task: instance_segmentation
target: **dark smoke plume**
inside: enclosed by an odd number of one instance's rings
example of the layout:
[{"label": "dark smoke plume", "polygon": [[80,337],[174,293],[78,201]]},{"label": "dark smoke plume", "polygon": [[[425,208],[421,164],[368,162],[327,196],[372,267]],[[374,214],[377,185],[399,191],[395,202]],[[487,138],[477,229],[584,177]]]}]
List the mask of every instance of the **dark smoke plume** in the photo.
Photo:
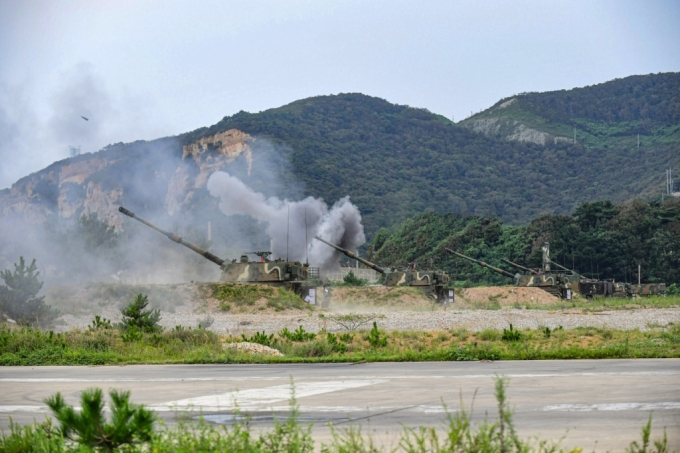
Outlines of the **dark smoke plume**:
[{"label": "dark smoke plume", "polygon": [[211,195],[220,199],[219,207],[225,215],[245,214],[265,223],[270,240],[273,257],[305,262],[308,258],[311,265],[320,267],[323,273],[335,268],[340,254],[326,245],[312,239],[316,234],[347,249],[354,251],[366,241],[360,213],[357,207],[346,197],[335,203],[331,208],[321,199],[309,197],[299,201],[282,200],[276,197],[267,198],[261,193],[254,191],[237,178],[225,172],[214,172],[209,179],[206,187]]}]

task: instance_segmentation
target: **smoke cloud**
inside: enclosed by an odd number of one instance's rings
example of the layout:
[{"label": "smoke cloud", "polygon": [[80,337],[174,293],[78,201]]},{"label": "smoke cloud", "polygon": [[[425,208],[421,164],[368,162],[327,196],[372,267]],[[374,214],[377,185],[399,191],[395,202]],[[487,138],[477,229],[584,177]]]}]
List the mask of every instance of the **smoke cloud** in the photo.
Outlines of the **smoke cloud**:
[{"label": "smoke cloud", "polygon": [[312,239],[317,235],[344,248],[354,251],[366,241],[360,213],[357,207],[349,201],[349,197],[344,197],[330,207],[321,199],[309,197],[299,201],[282,200],[275,196],[269,197],[253,190],[237,178],[224,171],[212,173],[207,184],[207,189],[211,195],[220,199],[219,206],[222,212],[228,216],[240,214],[249,216],[266,224],[266,232],[269,236],[273,258],[281,258],[293,261],[308,261],[313,266],[320,267],[322,272],[328,272],[338,265],[339,252],[328,246]]},{"label": "smoke cloud", "polygon": [[110,91],[93,66],[87,63],[80,63],[71,68],[58,78],[56,86],[48,97],[38,91],[38,87],[29,80],[17,85],[10,85],[0,80],[0,160],[5,164],[0,166],[0,189],[9,187],[20,178],[45,167],[54,162],[69,157],[69,146],[79,146],[82,153],[94,152],[111,143],[148,139],[170,134],[171,130],[167,125],[158,124],[158,116],[153,113],[153,100],[147,95],[124,90],[115,92]]}]

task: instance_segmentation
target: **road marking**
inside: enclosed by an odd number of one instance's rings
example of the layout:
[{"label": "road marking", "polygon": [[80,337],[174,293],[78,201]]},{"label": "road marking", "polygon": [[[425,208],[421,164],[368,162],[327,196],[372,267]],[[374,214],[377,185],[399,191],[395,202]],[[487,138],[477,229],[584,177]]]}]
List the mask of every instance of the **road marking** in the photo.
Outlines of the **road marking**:
[{"label": "road marking", "polygon": [[[651,371],[629,372],[591,372],[559,373],[505,374],[500,371],[496,373],[459,375],[390,375],[359,376],[359,375],[319,377],[294,377],[295,382],[311,380],[316,381],[346,379],[370,379],[405,380],[409,379],[426,380],[457,379],[472,379],[493,378],[499,374],[511,378],[537,378],[560,377],[585,377],[602,376],[625,377],[648,376],[667,376],[680,375],[680,370],[676,371]],[[7,382],[36,383],[93,383],[100,382],[104,383],[115,382],[201,382],[222,381],[245,382],[286,381],[291,377],[227,377],[221,376],[217,377],[162,378],[30,378],[0,378],[0,383]]]},{"label": "road marking", "polygon": [[680,409],[680,402],[662,402],[658,403],[620,403],[598,404],[586,405],[588,404],[563,404],[544,406],[543,411],[608,411],[651,410],[667,410]]},{"label": "road marking", "polygon": [[[426,414],[441,414],[458,412],[458,409],[436,405],[420,405],[416,406],[298,406],[299,413],[337,413],[341,414],[360,413],[380,413],[401,410]],[[640,411],[663,410],[680,410],[680,402],[661,402],[659,403],[619,403],[586,405],[582,404],[563,404],[546,406],[541,409],[530,410],[529,412],[544,411],[573,412],[602,411]],[[236,407],[214,406],[200,406],[173,407],[161,405],[162,406],[147,406],[147,408],[160,412],[167,412],[177,410],[185,411],[200,410],[208,412],[225,411],[231,411]],[[48,406],[6,405],[8,406],[0,406],[0,413],[50,413]],[[277,405],[279,406],[239,407],[250,413],[285,413],[291,410],[289,405]]]},{"label": "road marking", "polygon": [[189,398],[173,401],[157,405],[149,406],[152,410],[161,411],[196,409],[211,411],[229,410],[239,408],[247,409],[253,406],[266,405],[291,399],[293,388],[296,399],[343,390],[356,388],[389,382],[385,380],[372,379],[374,380],[344,380],[309,382],[274,386],[262,388],[248,389],[220,394]]}]

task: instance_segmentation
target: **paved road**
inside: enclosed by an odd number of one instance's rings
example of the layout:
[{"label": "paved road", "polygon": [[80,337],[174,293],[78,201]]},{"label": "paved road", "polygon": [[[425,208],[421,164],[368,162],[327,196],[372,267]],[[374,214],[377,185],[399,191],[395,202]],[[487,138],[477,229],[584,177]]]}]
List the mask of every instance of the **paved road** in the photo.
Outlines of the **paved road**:
[{"label": "paved road", "polygon": [[283,365],[203,365],[92,367],[0,367],[0,428],[7,430],[10,415],[22,424],[49,414],[41,400],[59,390],[70,403],[77,404],[79,392],[91,386],[132,390],[133,401],[149,405],[170,422],[176,419],[178,410],[202,411],[214,423],[228,423],[236,403],[243,412],[254,416],[258,426],[269,426],[272,414],[285,415],[290,394],[290,383],[293,378],[302,417],[315,422],[314,436],[321,441],[329,437],[328,421],[343,427],[359,423],[382,444],[394,445],[402,426],[430,425],[440,427],[445,419],[442,400],[452,412],[459,409],[461,398],[468,407],[474,396],[474,419],[481,420],[487,414],[494,417],[493,376],[499,374],[510,377],[508,394],[515,411],[516,426],[520,435],[563,440],[562,447],[582,446],[585,451],[623,450],[631,441],[639,438],[640,429],[652,410],[654,415],[654,435],[660,435],[665,426],[673,448],[680,449],[680,359],[649,360],[552,361],[479,363],[467,362]]}]

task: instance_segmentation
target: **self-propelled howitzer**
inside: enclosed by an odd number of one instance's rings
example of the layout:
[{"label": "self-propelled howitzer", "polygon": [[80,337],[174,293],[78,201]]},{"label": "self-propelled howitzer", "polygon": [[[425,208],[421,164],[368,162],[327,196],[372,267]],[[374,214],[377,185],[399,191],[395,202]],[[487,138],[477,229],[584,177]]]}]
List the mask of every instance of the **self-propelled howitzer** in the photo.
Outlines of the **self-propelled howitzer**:
[{"label": "self-propelled howitzer", "polygon": [[246,255],[242,255],[239,260],[225,260],[199,247],[184,240],[180,236],[162,229],[121,206],[118,211],[154,229],[175,242],[181,244],[221,267],[222,272],[220,281],[225,282],[259,284],[282,287],[293,291],[310,304],[316,304],[316,287],[321,286],[318,269],[299,262],[289,262],[282,260],[268,260],[267,255],[263,254],[260,261],[250,261]]},{"label": "self-propelled howitzer", "polygon": [[563,272],[550,271],[531,274],[512,274],[512,273],[459,253],[447,248],[446,250],[464,259],[468,260],[502,275],[514,279],[516,287],[535,287],[543,290],[560,298],[571,299],[573,294],[579,291],[579,282],[578,275],[569,275]]},{"label": "self-propelled howitzer", "polygon": [[439,270],[425,271],[412,270],[402,271],[387,269],[369,261],[359,257],[354,253],[318,237],[314,238],[337,250],[350,258],[354,259],[384,275],[384,286],[404,286],[417,287],[434,300],[439,303],[453,303],[454,299],[453,289],[447,288],[449,277],[445,272]]}]

